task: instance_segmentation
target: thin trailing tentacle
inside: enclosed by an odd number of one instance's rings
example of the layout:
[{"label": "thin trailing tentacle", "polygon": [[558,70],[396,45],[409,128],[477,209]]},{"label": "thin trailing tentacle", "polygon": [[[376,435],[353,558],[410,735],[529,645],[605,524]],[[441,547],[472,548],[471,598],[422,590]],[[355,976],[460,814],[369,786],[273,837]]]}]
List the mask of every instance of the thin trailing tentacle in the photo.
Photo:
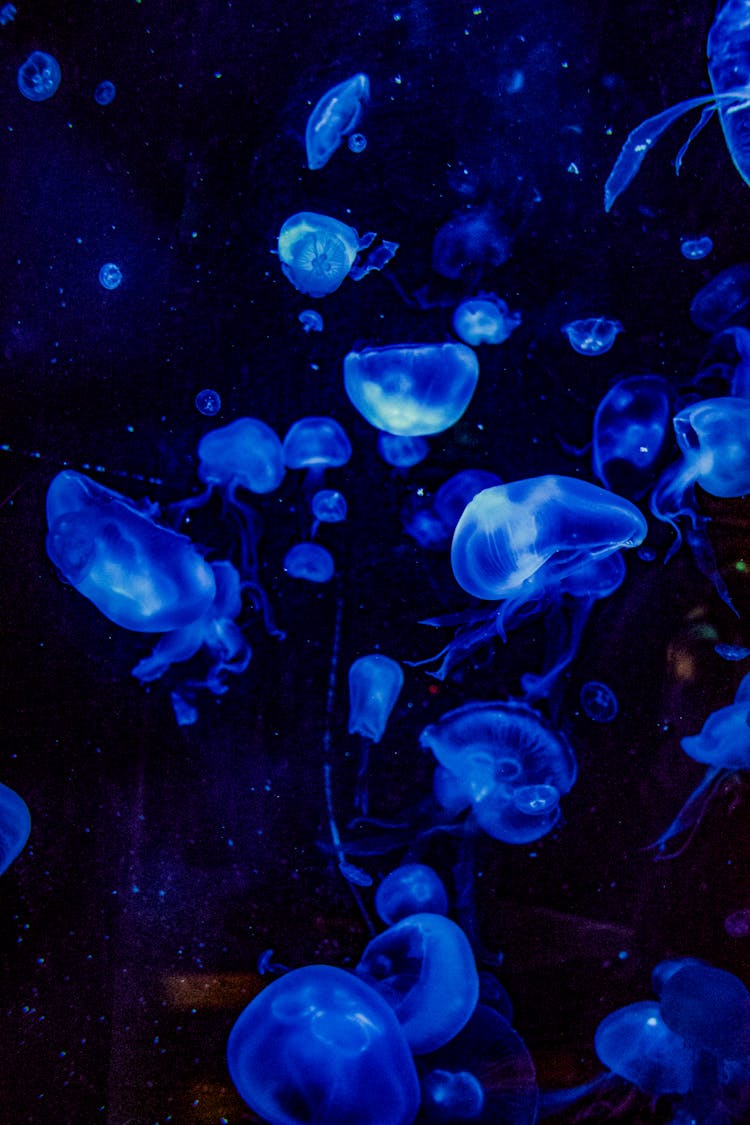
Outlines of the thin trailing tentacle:
[{"label": "thin trailing tentacle", "polygon": [[680,148],[675,158],[675,173],[679,176],[684,157],[690,145],[712,118],[716,112],[716,105],[706,106],[702,112],[699,121],[692,129],[687,139]]},{"label": "thin trailing tentacle", "polygon": [[[656,850],[660,853],[654,858],[660,860],[674,859],[683,853],[690,844],[710,802],[729,770],[719,767],[709,767],[700,783],[691,793],[676,816],[658,839],[645,850]],[[689,830],[689,835],[676,851],[666,853],[666,845],[668,841]]]}]

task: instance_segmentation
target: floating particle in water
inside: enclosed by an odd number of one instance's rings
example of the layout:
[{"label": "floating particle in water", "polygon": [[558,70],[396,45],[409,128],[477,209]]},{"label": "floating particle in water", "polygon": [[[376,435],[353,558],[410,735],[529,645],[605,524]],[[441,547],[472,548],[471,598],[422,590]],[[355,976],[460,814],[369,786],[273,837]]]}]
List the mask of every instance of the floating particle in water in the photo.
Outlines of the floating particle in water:
[{"label": "floating particle in water", "polygon": [[742,660],[750,656],[750,648],[738,645],[724,644],[721,643],[714,646],[714,650],[722,659],[733,662]]},{"label": "floating particle in water", "polygon": [[308,541],[294,545],[286,554],[283,564],[284,569],[290,577],[301,579],[315,583],[323,584],[328,582],[333,577],[335,566],[331,555],[324,547]]},{"label": "floating particle in water", "polygon": [[111,291],[119,287],[123,279],[122,273],[119,267],[115,263],[107,262],[100,268],[98,276],[100,284],[106,289]]},{"label": "floating particle in water", "polygon": [[687,260],[699,260],[704,258],[712,252],[713,248],[713,243],[711,238],[707,236],[691,239],[683,239],[680,246],[681,253]]},{"label": "floating particle in water", "polygon": [[207,388],[198,392],[195,398],[195,406],[200,413],[207,416],[214,416],[220,412],[222,404],[221,398],[218,392],[213,389]]},{"label": "floating particle in water", "polygon": [[324,327],[324,321],[322,315],[315,310],[309,309],[305,309],[300,312],[298,318],[299,322],[302,326],[305,333],[316,332],[322,332]]},{"label": "floating particle in water", "polygon": [[34,51],[19,68],[17,77],[18,87],[22,95],[30,101],[40,102],[52,97],[59,87],[61,79],[61,69],[56,59],[48,53],[41,51]]},{"label": "floating particle in water", "polygon": [[116,95],[116,86],[110,81],[102,81],[96,88],[94,94],[94,98],[97,103],[102,106],[106,106],[112,102]]},{"label": "floating particle in water", "polygon": [[750,909],[740,909],[729,914],[725,920],[724,927],[726,932],[730,937],[739,938],[750,936]]},{"label": "floating particle in water", "polygon": [[348,139],[348,147],[350,151],[356,154],[362,152],[367,146],[367,139],[362,133],[352,133]]},{"label": "floating particle in water", "polygon": [[580,693],[580,699],[581,705],[587,716],[593,721],[599,723],[608,723],[614,720],[618,712],[618,704],[617,699],[612,690],[606,684],[595,681],[589,681],[582,686]]},{"label": "floating particle in water", "polygon": [[618,321],[605,317],[591,317],[572,321],[563,326],[561,331],[566,334],[571,345],[575,351],[582,355],[591,357],[602,355],[609,351],[612,347],[618,334],[623,331],[623,327]]}]

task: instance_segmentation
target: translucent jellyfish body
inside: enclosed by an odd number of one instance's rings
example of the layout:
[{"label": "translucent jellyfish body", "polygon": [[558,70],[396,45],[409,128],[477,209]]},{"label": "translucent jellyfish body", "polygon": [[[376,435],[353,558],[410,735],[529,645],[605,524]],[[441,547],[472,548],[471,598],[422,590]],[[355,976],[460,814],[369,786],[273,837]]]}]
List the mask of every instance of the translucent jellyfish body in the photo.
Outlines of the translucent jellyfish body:
[{"label": "translucent jellyfish body", "polygon": [[666,1025],[690,1047],[705,1050],[723,1059],[739,1059],[750,1060],[750,993],[742,981],[733,974],[706,964],[692,962],[682,966],[665,981],[660,1001],[662,1015]]},{"label": "translucent jellyfish body", "polygon": [[363,104],[369,97],[369,80],[367,75],[359,73],[327,91],[316,104],[307,122],[305,141],[309,169],[316,170],[323,168],[341,144],[343,139],[353,133],[361,117]]},{"label": "translucent jellyfish body", "polygon": [[623,329],[622,325],[617,321],[607,317],[600,316],[574,320],[564,325],[561,330],[567,337],[572,348],[581,355],[592,357],[602,355],[611,349],[617,336]]},{"label": "translucent jellyfish body", "polygon": [[222,402],[219,393],[213,389],[207,388],[198,392],[194,400],[196,408],[200,413],[206,416],[214,416],[221,411]]},{"label": "translucent jellyfish body", "polygon": [[602,723],[612,722],[618,714],[618,701],[611,688],[606,684],[596,681],[589,681],[582,686],[580,693],[580,702],[585,713],[593,722]]},{"label": "translucent jellyfish body", "polygon": [[335,564],[329,551],[320,545],[310,542],[303,542],[295,545],[289,549],[284,558],[283,565],[285,571],[291,577],[319,584],[325,584],[331,580],[335,571]]},{"label": "translucent jellyfish body", "polygon": [[419,913],[448,914],[448,897],[443,883],[436,871],[432,867],[418,863],[406,863],[396,868],[383,879],[376,892],[375,905],[378,915],[387,925],[391,925],[410,915]]},{"label": "translucent jellyfish body", "polygon": [[671,435],[671,398],[666,381],[658,376],[645,375],[626,378],[615,384],[602,399],[595,414],[593,429],[592,461],[595,475],[606,488],[632,499],[640,497],[652,483],[660,466]]},{"label": "translucent jellyfish body", "polygon": [[484,269],[502,265],[510,256],[512,249],[512,235],[491,207],[468,210],[452,218],[439,229],[434,239],[432,251],[432,265],[434,270],[443,277],[454,280],[477,278]]},{"label": "translucent jellyfish body", "polygon": [[708,256],[713,251],[713,242],[711,238],[706,236],[695,238],[687,238],[683,239],[680,245],[680,250],[684,258],[688,260],[700,260]]},{"label": "translucent jellyfish body", "polygon": [[123,279],[123,275],[119,266],[115,263],[111,262],[107,262],[102,265],[99,271],[98,276],[99,281],[103,288],[109,291],[117,289],[121,284]]},{"label": "translucent jellyfish body", "polygon": [[52,97],[59,87],[61,79],[61,70],[56,58],[45,52],[37,50],[32,52],[26,61],[20,66],[17,76],[17,82],[19,90],[24,97],[33,102],[40,102]]},{"label": "translucent jellyfish body", "polygon": [[114,99],[116,95],[116,87],[111,81],[105,80],[98,84],[94,93],[94,100],[101,106],[109,105]]},{"label": "translucent jellyfish body", "polygon": [[481,294],[476,297],[467,298],[458,305],[453,314],[453,329],[460,340],[469,345],[476,346],[483,344],[497,345],[503,343],[521,323],[521,313],[512,312],[505,301],[493,294]]},{"label": "translucent jellyfish body", "polygon": [[247,1006],[233,1026],[227,1045],[227,1060],[232,1081],[245,1102],[270,1125],[326,1125],[334,1121],[357,1125],[412,1125],[419,1106],[419,1089],[415,1066],[402,1029],[389,1004],[357,976],[331,966],[317,965],[294,970],[272,983]]},{"label": "translucent jellyfish body", "polygon": [[511,843],[527,843],[542,837],[552,829],[560,818],[560,798],[570,791],[575,781],[577,770],[574,754],[566,738],[552,727],[532,708],[517,702],[474,702],[445,714],[435,723],[425,728],[420,737],[420,744],[433,753],[439,765],[434,778],[434,790],[438,803],[454,817],[470,808],[472,822],[496,839]]},{"label": "translucent jellyfish body", "polygon": [[501,479],[495,474],[482,469],[469,469],[460,471],[449,478],[440,486],[432,498],[417,497],[401,514],[406,531],[422,546],[432,550],[441,550],[449,547],[458,521],[467,505],[479,492],[502,483]]},{"label": "translucent jellyfish body", "polygon": [[340,491],[329,489],[321,489],[313,495],[311,505],[313,514],[316,520],[323,523],[336,523],[344,521],[347,515],[347,501]]},{"label": "translucent jellyfish body", "polygon": [[395,345],[348,353],[344,361],[344,378],[346,391],[355,408],[376,428],[400,436],[417,436],[439,433],[455,424],[466,410],[478,381],[479,365],[474,351],[463,344],[447,344]]},{"label": "translucent jellyfish body", "polygon": [[4,873],[18,856],[26,845],[31,829],[31,820],[29,810],[25,802],[12,788],[0,783],[0,876]]},{"label": "translucent jellyfish body", "polygon": [[370,744],[379,742],[383,736],[389,718],[403,686],[404,678],[402,669],[396,661],[380,653],[373,653],[355,660],[350,667],[348,676],[350,705],[348,729],[350,734],[359,734],[362,741],[355,805],[364,816],[368,811],[368,804],[366,780]]},{"label": "translucent jellyfish body", "polygon": [[385,462],[396,468],[409,468],[423,461],[429,452],[429,445],[425,438],[418,436],[400,436],[380,431],[377,443],[378,451]]},{"label": "translucent jellyfish body", "polygon": [[404,918],[370,941],[356,968],[356,973],[382,996],[393,1009],[414,1054],[430,1052],[444,1045],[462,1029],[472,1015],[478,1001],[479,983],[473,952],[464,932],[451,920],[439,914],[417,913]]},{"label": "translucent jellyfish body", "polygon": [[284,274],[299,292],[317,299],[335,292],[348,275],[358,281],[373,270],[381,269],[394,256],[399,244],[386,240],[373,247],[376,237],[371,231],[360,238],[356,230],[346,224],[328,216],[311,212],[302,212],[293,215],[283,223],[278,238],[278,253]]},{"label": "translucent jellyfish body", "polygon": [[658,1003],[654,1001],[643,1001],[628,1005],[611,1013],[599,1024],[595,1036],[595,1050],[601,1062],[616,1074],[631,1082],[641,1090],[652,1095],[669,1094],[685,1094],[691,1089],[693,1068],[693,1053],[681,1036],[672,1031],[664,1020]]},{"label": "translucent jellyfish body", "polygon": [[750,263],[738,263],[721,271],[700,289],[691,303],[690,316],[695,326],[707,332],[716,333],[727,327],[735,317],[750,304]]},{"label": "translucent jellyfish body", "polygon": [[351,456],[352,448],[348,436],[336,420],[328,417],[308,416],[297,421],[289,429],[284,439],[282,449],[283,464],[288,468],[307,471],[311,479],[317,482],[321,479],[326,469],[340,467],[347,463]]}]

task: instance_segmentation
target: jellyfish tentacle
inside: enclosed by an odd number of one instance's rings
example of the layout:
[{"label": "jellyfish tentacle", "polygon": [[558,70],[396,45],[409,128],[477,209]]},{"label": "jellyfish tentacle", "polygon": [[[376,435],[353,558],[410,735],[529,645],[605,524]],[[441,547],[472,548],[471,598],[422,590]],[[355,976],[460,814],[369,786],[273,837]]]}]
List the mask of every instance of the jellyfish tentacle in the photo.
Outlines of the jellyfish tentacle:
[{"label": "jellyfish tentacle", "polygon": [[[665,860],[677,858],[686,850],[699,826],[710,802],[729,771],[721,767],[709,767],[700,783],[691,793],[674,819],[654,843],[648,846],[646,850],[658,850],[659,854],[654,859]],[[689,830],[689,834],[677,851],[666,853],[666,845],[669,840]]]}]

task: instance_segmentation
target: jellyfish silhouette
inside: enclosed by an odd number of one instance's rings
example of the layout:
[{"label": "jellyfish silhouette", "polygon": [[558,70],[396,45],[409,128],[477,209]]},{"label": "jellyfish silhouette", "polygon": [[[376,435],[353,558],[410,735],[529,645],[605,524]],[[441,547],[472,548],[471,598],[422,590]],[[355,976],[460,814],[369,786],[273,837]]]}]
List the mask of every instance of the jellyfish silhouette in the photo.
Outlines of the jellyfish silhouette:
[{"label": "jellyfish silhouette", "polygon": [[479,469],[468,469],[459,471],[447,479],[437,490],[434,497],[415,497],[407,504],[402,513],[402,521],[408,534],[422,546],[432,550],[441,550],[449,548],[457,524],[467,505],[480,491],[503,483],[495,473]]},{"label": "jellyfish silhouette", "polygon": [[595,415],[593,429],[592,460],[594,474],[605,487],[630,499],[638,499],[651,486],[663,459],[670,435],[671,407],[669,387],[663,378],[651,374],[622,379],[611,388],[600,402]]},{"label": "jellyfish silhouette", "polygon": [[29,810],[25,802],[12,788],[0,783],[0,876],[4,873],[19,855],[25,846],[31,830],[31,820]]}]

